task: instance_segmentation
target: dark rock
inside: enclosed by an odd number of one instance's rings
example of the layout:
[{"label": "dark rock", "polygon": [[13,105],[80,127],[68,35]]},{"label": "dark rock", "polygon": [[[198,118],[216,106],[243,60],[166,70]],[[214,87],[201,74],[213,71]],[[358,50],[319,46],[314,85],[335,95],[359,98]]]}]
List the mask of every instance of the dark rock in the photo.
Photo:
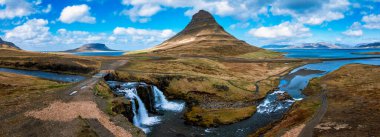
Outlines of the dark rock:
[{"label": "dark rock", "polygon": [[283,93],[281,93],[277,94],[277,99],[275,100],[279,101],[283,101],[288,100],[293,98],[286,92]]},{"label": "dark rock", "polygon": [[223,85],[213,84],[213,87],[219,91],[229,91],[229,87],[225,85]]},{"label": "dark rock", "polygon": [[156,109],[154,105],[154,96],[153,89],[151,85],[140,85],[136,88],[137,90],[138,95],[144,103],[145,106],[148,111],[148,112],[153,113],[157,113]]},{"label": "dark rock", "polygon": [[[119,97],[121,98],[115,98],[112,102],[112,111],[118,114],[121,114],[128,118],[128,120],[132,122],[133,121],[134,113],[133,115],[132,103],[128,100],[127,100],[123,97]],[[136,107],[138,107],[137,105]]]}]

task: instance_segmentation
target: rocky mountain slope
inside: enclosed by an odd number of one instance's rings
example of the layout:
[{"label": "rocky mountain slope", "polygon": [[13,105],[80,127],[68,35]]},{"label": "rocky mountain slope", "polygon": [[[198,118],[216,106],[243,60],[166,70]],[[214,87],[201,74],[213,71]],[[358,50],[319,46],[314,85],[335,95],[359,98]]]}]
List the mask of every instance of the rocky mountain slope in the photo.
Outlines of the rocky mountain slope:
[{"label": "rocky mountain slope", "polygon": [[258,51],[260,48],[252,46],[245,42],[236,38],[224,30],[223,27],[218,24],[214,18],[209,12],[202,10],[201,9],[198,13],[194,14],[190,23],[186,27],[186,28],[171,38],[165,41],[159,45],[148,50],[148,52],[163,54],[188,55],[200,55],[204,56],[223,55],[232,56]]},{"label": "rocky mountain slope", "polygon": [[14,43],[10,42],[4,41],[0,38],[0,49],[3,48],[10,49],[21,50],[21,48],[17,47]]},{"label": "rocky mountain slope", "polygon": [[116,51],[109,48],[104,44],[98,43],[89,43],[91,44],[86,44],[78,48],[70,50],[64,51],[67,52],[84,52],[99,51]]}]

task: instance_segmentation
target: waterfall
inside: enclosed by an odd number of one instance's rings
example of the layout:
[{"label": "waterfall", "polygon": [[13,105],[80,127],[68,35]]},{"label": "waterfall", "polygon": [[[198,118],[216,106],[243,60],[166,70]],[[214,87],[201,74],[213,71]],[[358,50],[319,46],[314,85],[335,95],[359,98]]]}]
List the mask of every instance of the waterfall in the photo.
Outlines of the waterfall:
[{"label": "waterfall", "polygon": [[[120,85],[120,88],[115,88],[117,89],[113,92],[115,93],[120,95],[120,94],[125,96],[125,98],[131,101],[133,117],[133,124],[141,129],[146,133],[150,132],[149,126],[151,126],[160,122],[159,116],[149,116],[148,110],[147,109],[142,99],[139,95],[137,89],[138,86],[151,86],[145,83],[135,82],[127,82]],[[168,101],[162,91],[157,88],[156,86],[152,86],[152,88],[151,92],[153,92],[152,99],[153,97],[152,105],[154,109],[162,110],[166,110],[170,111],[179,112],[183,110],[185,106],[185,103],[179,103],[172,101]],[[115,87],[119,83],[112,81],[107,81],[110,86]]]},{"label": "waterfall", "polygon": [[156,108],[166,110],[177,111],[181,111],[184,107],[185,106],[183,102],[182,104],[168,101],[161,90],[160,90],[155,86],[153,86],[153,90],[155,102],[154,101],[155,107]]},{"label": "waterfall", "polygon": [[[158,117],[149,117],[149,115],[147,109],[146,109],[144,104],[140,97],[137,95],[137,91],[136,88],[129,88],[131,89],[127,89],[119,90],[119,92],[123,92],[125,93],[125,97],[131,101],[132,105],[133,113],[134,115],[133,120],[133,124],[138,127],[142,129],[145,132],[149,132],[149,129],[145,127],[145,126],[157,124],[160,120],[159,121]],[[138,105],[138,109],[136,109],[135,98],[136,100]]]}]

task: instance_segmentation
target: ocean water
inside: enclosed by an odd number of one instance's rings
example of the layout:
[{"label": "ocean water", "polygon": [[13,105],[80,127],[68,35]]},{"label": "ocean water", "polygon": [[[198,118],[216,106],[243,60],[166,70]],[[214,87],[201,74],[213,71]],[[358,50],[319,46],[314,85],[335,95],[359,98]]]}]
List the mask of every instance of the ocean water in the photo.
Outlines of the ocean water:
[{"label": "ocean water", "polygon": [[79,52],[73,53],[74,55],[85,56],[121,56],[126,52],[124,51],[103,51],[105,52],[101,51],[103,52]]},{"label": "ocean water", "polygon": [[288,58],[346,58],[365,57],[380,57],[380,55],[372,55],[358,54],[356,53],[373,52],[380,52],[380,49],[269,49],[271,50],[285,53],[285,56]]}]

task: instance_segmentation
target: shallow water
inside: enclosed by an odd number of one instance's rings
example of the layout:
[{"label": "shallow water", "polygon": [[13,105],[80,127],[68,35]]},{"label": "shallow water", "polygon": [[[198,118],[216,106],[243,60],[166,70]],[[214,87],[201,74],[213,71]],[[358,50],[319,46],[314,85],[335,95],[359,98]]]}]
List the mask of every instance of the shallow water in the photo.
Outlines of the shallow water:
[{"label": "shallow water", "polygon": [[38,71],[32,70],[21,70],[5,68],[0,68],[0,72],[5,72],[19,74],[33,76],[45,79],[57,81],[64,82],[78,82],[85,79],[85,77],[76,75],[61,74],[49,72]]}]

